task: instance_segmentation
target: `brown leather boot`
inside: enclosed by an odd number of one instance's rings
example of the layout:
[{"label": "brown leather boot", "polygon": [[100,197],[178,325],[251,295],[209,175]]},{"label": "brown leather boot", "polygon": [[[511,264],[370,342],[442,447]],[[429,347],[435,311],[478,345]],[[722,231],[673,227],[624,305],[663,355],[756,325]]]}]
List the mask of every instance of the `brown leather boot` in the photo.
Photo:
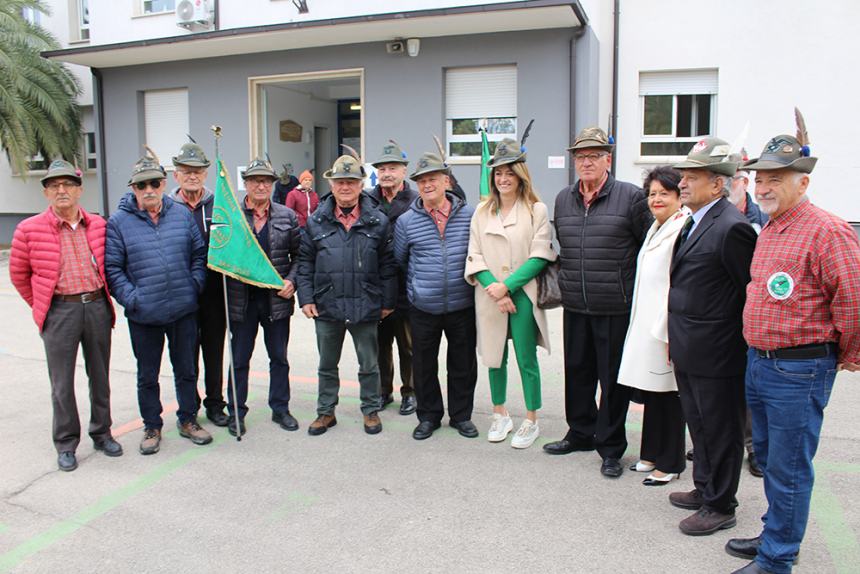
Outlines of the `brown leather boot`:
[{"label": "brown leather boot", "polygon": [[697,510],[701,508],[703,502],[701,494],[696,488],[687,492],[674,492],[669,495],[669,500],[672,505],[679,508],[691,510]]},{"label": "brown leather boot", "polygon": [[734,514],[724,514],[702,507],[696,513],[683,520],[679,524],[680,530],[685,534],[692,536],[700,536],[713,534],[719,530],[731,528],[736,525],[736,519]]},{"label": "brown leather boot", "polygon": [[150,455],[158,452],[160,448],[161,433],[161,429],[145,428],[143,438],[138,449],[142,455]]},{"label": "brown leather boot", "polygon": [[333,414],[323,414],[317,416],[316,420],[311,423],[308,428],[308,434],[316,436],[324,433],[331,427],[335,426],[338,422]]},{"label": "brown leather boot", "polygon": [[377,434],[382,431],[382,424],[377,412],[373,412],[364,416],[364,429],[367,434]]},{"label": "brown leather boot", "polygon": [[203,445],[211,443],[213,439],[211,435],[197,423],[197,421],[193,419],[183,424],[177,421],[177,428],[181,437],[187,438],[197,445]]}]

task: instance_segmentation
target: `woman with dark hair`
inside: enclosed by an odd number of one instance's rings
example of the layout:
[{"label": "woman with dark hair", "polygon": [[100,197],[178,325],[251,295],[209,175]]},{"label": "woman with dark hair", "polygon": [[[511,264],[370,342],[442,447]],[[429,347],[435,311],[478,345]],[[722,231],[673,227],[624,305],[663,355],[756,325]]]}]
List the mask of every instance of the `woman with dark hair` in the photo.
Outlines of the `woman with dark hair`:
[{"label": "woman with dark hair", "polygon": [[541,405],[540,373],[536,353],[537,345],[549,349],[548,327],[544,311],[538,307],[536,277],[548,262],[557,258],[551,247],[551,230],[546,206],[535,193],[525,160],[526,154],[521,144],[512,139],[506,139],[499,143],[488,165],[492,170],[490,177],[490,194],[476,209],[471,222],[469,248],[465,271],[466,281],[475,286],[475,302],[477,325],[478,347],[483,363],[488,367],[493,407],[493,420],[487,437],[490,442],[503,442],[513,429],[513,422],[506,408],[508,338],[512,339],[523,387],[527,415],[511,442],[513,448],[529,448],[539,435],[537,412]]},{"label": "woman with dark hair", "polygon": [[647,195],[649,208],[655,218],[638,256],[630,322],[625,342],[619,374],[618,383],[641,390],[644,406],[640,459],[630,470],[651,473],[643,482],[646,486],[661,486],[679,477],[685,466],[685,433],[683,416],[672,364],[668,356],[668,300],[670,268],[674,244],[686,221],[689,212],[681,206],[679,184],[681,177],[679,172],[669,167],[657,167],[647,174],[643,186]]}]

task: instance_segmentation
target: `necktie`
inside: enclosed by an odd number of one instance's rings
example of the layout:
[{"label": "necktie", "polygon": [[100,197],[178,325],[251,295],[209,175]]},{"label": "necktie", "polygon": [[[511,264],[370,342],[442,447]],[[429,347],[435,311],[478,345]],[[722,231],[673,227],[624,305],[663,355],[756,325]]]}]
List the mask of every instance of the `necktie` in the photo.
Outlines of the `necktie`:
[{"label": "necktie", "polygon": [[688,216],[688,217],[681,231],[680,238],[679,247],[683,245],[688,238],[691,229],[693,225],[694,221],[692,216]]}]

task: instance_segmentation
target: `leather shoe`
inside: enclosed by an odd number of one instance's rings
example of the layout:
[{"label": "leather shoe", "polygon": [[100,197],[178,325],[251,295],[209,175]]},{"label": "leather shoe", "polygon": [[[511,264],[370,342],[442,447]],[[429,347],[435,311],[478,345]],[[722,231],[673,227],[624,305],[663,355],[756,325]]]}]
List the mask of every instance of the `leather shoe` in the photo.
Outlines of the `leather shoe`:
[{"label": "leather shoe", "polygon": [[764,569],[759,566],[754,560],[744,567],[732,572],[732,574],[772,574],[772,572]]},{"label": "leather shoe", "polygon": [[417,407],[417,401],[415,395],[407,395],[402,398],[402,400],[399,411],[399,414],[404,416],[409,415],[415,412]]},{"label": "leather shoe", "polygon": [[747,460],[748,464],[748,468],[751,475],[759,478],[763,477],[763,472],[761,468],[758,463],[757,458],[754,452],[749,452]]},{"label": "leather shoe", "polygon": [[694,457],[694,449],[691,449],[686,452],[686,459],[689,461],[693,461]]},{"label": "leather shoe", "polygon": [[578,451],[594,451],[594,446],[592,442],[584,443],[571,441],[565,438],[558,441],[548,443],[543,446],[543,449],[546,453],[554,455],[563,455]]},{"label": "leather shoe", "polygon": [[475,425],[469,420],[456,422],[450,421],[450,426],[456,429],[461,436],[468,438],[474,438],[479,436],[479,432]]},{"label": "leather shoe", "polygon": [[623,467],[618,459],[614,458],[605,458],[601,466],[601,474],[606,477],[611,478],[617,478],[621,476],[623,472]]},{"label": "leather shoe", "polygon": [[696,489],[686,492],[674,492],[669,495],[670,504],[678,508],[689,510],[697,510],[701,508],[703,503],[701,493]]},{"label": "leather shoe", "polygon": [[[236,417],[230,416],[227,427],[229,433],[233,436],[237,436]],[[246,428],[245,423],[243,417],[238,420],[238,430],[239,436],[246,434]]]},{"label": "leather shoe", "polygon": [[382,430],[382,425],[381,421],[377,412],[373,412],[364,416],[364,429],[367,434],[379,434]]},{"label": "leather shoe", "polygon": [[205,412],[206,418],[216,426],[221,427],[225,427],[228,425],[230,418],[223,412],[223,408],[207,408]]},{"label": "leather shoe", "polygon": [[[729,555],[740,558],[750,560],[754,560],[757,555],[759,547],[761,546],[761,536],[753,538],[734,538],[729,540],[725,546],[725,550]],[[796,556],[793,563],[798,564],[798,557]]]},{"label": "leather shoe", "polygon": [[679,528],[684,534],[692,536],[699,536],[710,535],[720,530],[734,527],[736,524],[736,518],[734,514],[724,514],[702,507],[692,515],[683,520],[679,524]]},{"label": "leather shoe", "polygon": [[330,428],[336,425],[337,423],[336,417],[332,414],[321,414],[308,426],[308,435],[317,436],[323,434]]},{"label": "leather shoe", "polygon": [[392,394],[389,394],[381,396],[380,401],[380,406],[381,404],[380,410],[385,410],[386,407],[394,401],[393,395]]},{"label": "leather shoe", "polygon": [[434,431],[438,429],[442,425],[438,422],[426,421],[421,421],[413,431],[412,435],[415,440],[424,440],[431,437]]},{"label": "leather shoe", "polygon": [[272,412],[272,421],[280,425],[284,430],[291,431],[295,431],[299,429],[299,425],[296,419],[291,415],[289,411],[284,412]]},{"label": "leather shoe", "polygon": [[111,457],[119,457],[124,453],[121,445],[111,437],[108,438],[94,442],[94,449],[104,452],[105,455]]},{"label": "leather shoe", "polygon": [[58,454],[58,466],[59,470],[69,472],[75,470],[78,466],[75,454],[73,451],[65,451]]},{"label": "leather shoe", "polygon": [[761,542],[760,536],[752,538],[733,538],[728,541],[725,546],[725,550],[729,555],[749,560],[754,560],[757,555]]}]

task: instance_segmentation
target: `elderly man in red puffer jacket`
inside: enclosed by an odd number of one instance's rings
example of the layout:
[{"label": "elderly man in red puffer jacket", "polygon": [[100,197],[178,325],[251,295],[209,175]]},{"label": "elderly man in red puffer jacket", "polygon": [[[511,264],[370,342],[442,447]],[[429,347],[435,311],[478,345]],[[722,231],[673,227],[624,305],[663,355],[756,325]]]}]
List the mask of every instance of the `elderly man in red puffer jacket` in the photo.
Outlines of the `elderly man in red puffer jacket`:
[{"label": "elderly man in red puffer jacket", "polygon": [[45,346],[53,406],[53,440],[58,453],[58,467],[65,472],[77,468],[75,452],[80,440],[81,430],[74,391],[75,364],[79,344],[82,348],[89,380],[91,411],[89,430],[95,449],[114,457],[122,455],[122,447],[111,435],[109,372],[111,332],[115,319],[104,273],[104,257],[106,226],[104,219],[87,213],[78,203],[82,192],[80,172],[66,161],[56,160],[50,164],[47,174],[41,181],[50,206],[43,212],[21,222],[15,230],[10,257],[10,275],[12,283],[31,308]]}]

